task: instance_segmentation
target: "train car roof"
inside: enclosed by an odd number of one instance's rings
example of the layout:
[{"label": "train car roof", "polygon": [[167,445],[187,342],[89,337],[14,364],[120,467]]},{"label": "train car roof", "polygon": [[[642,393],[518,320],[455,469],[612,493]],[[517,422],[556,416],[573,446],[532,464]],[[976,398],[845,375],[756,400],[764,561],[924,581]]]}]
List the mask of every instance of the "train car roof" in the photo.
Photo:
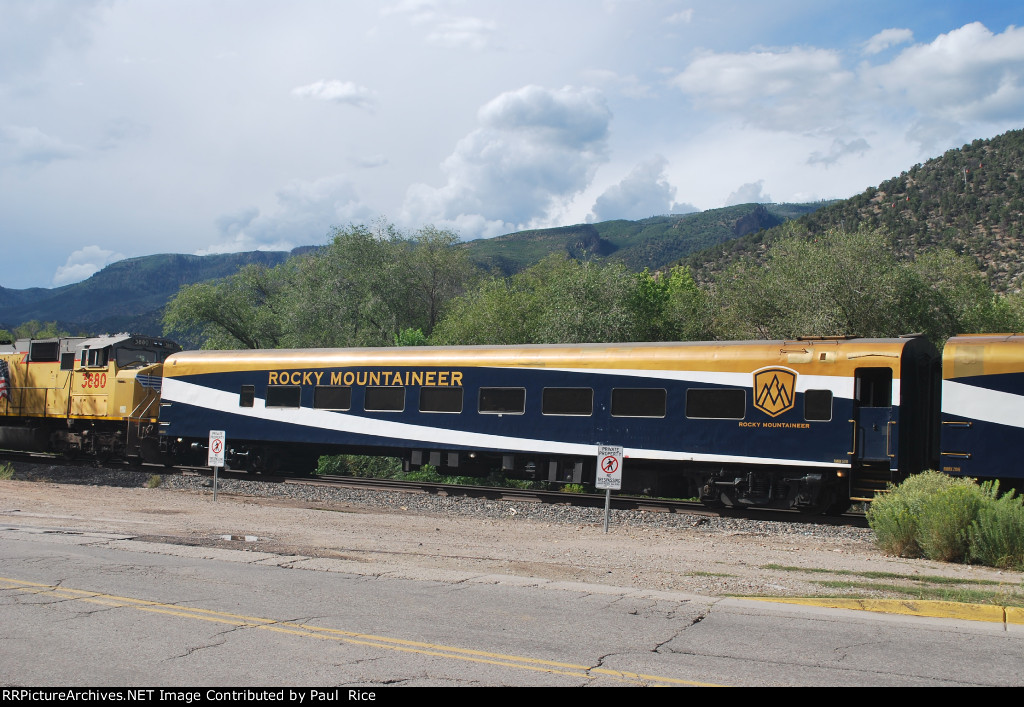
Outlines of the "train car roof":
[{"label": "train car roof", "polygon": [[965,334],[952,337],[947,341],[943,351],[943,379],[962,378],[983,375],[994,375],[1012,373],[1024,373],[1024,333],[1000,333],[998,334]]},{"label": "train car roof", "polygon": [[169,346],[177,350],[181,348],[173,341],[159,337],[126,333],[109,334],[88,338],[80,338],[76,340],[82,348],[99,348],[110,345],[123,344],[165,348]]},{"label": "train car roof", "polygon": [[651,370],[685,368],[692,370],[749,371],[751,366],[787,365],[802,364],[821,369],[820,374],[849,375],[855,367],[882,365],[896,367],[909,347],[928,356],[938,356],[931,344],[922,338],[875,339],[817,338],[813,339],[698,342],[669,342],[487,346],[353,348],[349,349],[281,349],[210,351],[184,351],[169,357],[164,369],[164,376],[173,377],[215,372],[356,367],[408,366],[439,368],[464,367],[506,367],[600,369],[642,369]]}]

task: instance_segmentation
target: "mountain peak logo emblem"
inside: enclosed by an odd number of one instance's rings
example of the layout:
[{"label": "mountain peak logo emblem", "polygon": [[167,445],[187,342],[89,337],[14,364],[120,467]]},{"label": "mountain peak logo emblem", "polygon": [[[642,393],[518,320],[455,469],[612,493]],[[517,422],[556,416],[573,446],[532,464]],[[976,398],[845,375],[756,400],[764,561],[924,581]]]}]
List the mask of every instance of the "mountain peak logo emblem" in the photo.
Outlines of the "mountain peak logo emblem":
[{"label": "mountain peak logo emblem", "polygon": [[769,368],[754,372],[753,383],[754,407],[773,417],[777,416],[793,408],[795,403],[795,386],[797,375],[795,371],[783,368]]}]

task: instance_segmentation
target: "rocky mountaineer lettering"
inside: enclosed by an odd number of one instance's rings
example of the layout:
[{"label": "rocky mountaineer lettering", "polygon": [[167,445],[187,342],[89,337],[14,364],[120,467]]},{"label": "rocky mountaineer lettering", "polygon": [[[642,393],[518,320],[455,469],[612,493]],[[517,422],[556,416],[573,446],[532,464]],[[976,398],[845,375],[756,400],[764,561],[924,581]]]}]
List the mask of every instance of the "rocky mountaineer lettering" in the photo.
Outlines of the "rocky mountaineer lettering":
[{"label": "rocky mountaineer lettering", "polygon": [[325,371],[268,371],[268,385],[297,385],[368,386],[414,386],[437,387],[462,387],[463,375],[461,371],[434,370],[413,370],[407,371],[383,370],[331,371],[329,376],[325,376]]}]

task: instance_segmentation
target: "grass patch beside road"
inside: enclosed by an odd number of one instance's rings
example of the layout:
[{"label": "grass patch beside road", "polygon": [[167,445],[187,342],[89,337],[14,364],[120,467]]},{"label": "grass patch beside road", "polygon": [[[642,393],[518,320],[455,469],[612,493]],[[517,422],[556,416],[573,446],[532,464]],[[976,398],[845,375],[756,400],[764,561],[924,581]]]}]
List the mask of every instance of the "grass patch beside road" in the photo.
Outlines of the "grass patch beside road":
[{"label": "grass patch beside road", "polygon": [[863,572],[848,570],[830,570],[822,568],[800,567],[769,564],[760,569],[811,574],[826,574],[849,579],[814,580],[813,584],[836,590],[852,590],[848,593],[831,594],[829,598],[864,598],[866,592],[890,598],[899,598],[1024,607],[1024,586],[987,579],[977,579],[871,571]]}]

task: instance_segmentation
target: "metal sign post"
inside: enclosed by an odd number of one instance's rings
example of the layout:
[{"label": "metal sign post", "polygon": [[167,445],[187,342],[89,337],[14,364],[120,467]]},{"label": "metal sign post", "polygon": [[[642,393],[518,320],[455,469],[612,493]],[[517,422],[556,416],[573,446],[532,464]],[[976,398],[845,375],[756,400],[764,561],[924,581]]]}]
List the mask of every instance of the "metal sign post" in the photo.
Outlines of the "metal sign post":
[{"label": "metal sign post", "polygon": [[218,469],[225,465],[226,432],[222,430],[211,430],[209,434],[208,457],[208,465],[213,467],[213,500],[217,501],[218,473]]},{"label": "metal sign post", "polygon": [[604,532],[608,533],[610,506],[610,493],[611,489],[620,490],[622,483],[622,470],[623,450],[621,446],[603,446],[598,446],[597,455],[597,463],[595,487],[606,489],[604,524]]}]

